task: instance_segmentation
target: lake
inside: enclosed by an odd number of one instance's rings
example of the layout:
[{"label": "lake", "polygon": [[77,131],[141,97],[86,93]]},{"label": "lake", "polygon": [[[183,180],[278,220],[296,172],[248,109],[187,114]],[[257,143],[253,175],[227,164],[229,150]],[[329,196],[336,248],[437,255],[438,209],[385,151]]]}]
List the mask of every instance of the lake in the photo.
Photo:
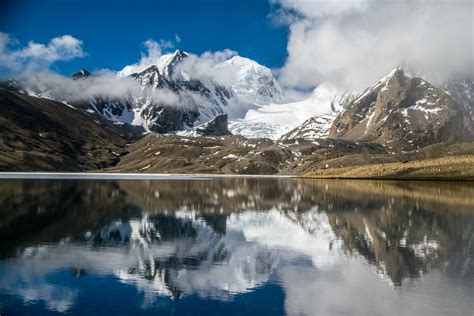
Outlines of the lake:
[{"label": "lake", "polygon": [[282,178],[253,178],[159,177],[145,180],[131,179],[6,179],[0,180],[0,315],[70,314],[79,315],[349,315],[474,315],[474,183],[317,180]]}]

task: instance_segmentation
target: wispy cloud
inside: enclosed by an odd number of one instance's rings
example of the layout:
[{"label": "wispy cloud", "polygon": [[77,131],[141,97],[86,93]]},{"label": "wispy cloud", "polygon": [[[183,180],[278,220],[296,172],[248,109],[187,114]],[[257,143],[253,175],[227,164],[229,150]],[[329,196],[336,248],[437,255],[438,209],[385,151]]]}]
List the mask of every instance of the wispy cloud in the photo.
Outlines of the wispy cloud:
[{"label": "wispy cloud", "polygon": [[39,92],[43,96],[52,98],[61,101],[66,101],[71,103],[88,101],[95,98],[102,98],[126,100],[131,101],[140,97],[145,97],[157,104],[166,105],[172,105],[179,104],[180,100],[180,96],[174,92],[166,89],[162,89],[156,90],[149,88],[144,89],[142,85],[137,81],[129,77],[117,77],[115,72],[107,70],[102,70],[92,76],[77,80],[48,71],[26,73],[18,79],[24,89],[33,94]]}]

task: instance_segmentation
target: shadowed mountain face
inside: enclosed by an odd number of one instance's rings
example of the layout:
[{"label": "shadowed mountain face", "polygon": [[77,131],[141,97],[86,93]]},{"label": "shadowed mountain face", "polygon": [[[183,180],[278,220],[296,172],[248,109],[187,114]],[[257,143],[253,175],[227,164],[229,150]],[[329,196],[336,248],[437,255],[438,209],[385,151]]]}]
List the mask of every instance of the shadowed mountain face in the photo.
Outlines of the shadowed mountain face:
[{"label": "shadowed mountain face", "polygon": [[37,170],[76,171],[100,168],[111,166],[117,163],[120,155],[125,154],[127,142],[136,138],[136,132],[125,126],[118,126],[105,119],[100,115],[82,112],[77,108],[52,100],[33,97],[5,89],[0,87],[0,132],[1,136],[0,145],[0,171],[33,171]]}]

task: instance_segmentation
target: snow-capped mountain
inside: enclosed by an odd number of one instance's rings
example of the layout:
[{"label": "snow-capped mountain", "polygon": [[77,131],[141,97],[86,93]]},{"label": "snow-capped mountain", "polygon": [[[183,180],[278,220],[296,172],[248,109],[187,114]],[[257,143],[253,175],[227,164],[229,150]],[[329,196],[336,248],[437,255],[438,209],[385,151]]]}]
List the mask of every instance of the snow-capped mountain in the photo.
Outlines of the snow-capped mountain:
[{"label": "snow-capped mountain", "polygon": [[[118,124],[124,123],[141,127],[150,132],[167,133],[190,130],[196,126],[204,124],[223,114],[227,114],[231,120],[240,118],[251,108],[255,108],[257,102],[275,102],[281,98],[282,92],[271,70],[249,59],[237,56],[213,66],[216,72],[225,73],[228,80],[221,82],[211,74],[197,74],[185,71],[184,62],[191,55],[177,49],[174,53],[162,55],[153,62],[148,64],[141,63],[127,66],[117,73],[102,80],[108,74],[93,74],[83,69],[72,75],[71,80],[64,80],[55,74],[54,78],[28,78],[23,82],[26,88],[20,89],[31,95],[58,100],[90,114],[97,113]],[[62,80],[68,87],[67,92],[57,86]],[[81,93],[84,87],[88,88],[88,93]]]},{"label": "snow-capped mountain", "polygon": [[144,71],[149,67],[154,66],[157,68],[161,75],[165,76],[169,80],[173,72],[173,67],[175,67],[181,60],[187,56],[187,54],[181,50],[177,50],[173,53],[165,54],[161,56],[152,64],[137,64],[125,66],[122,70],[117,73],[117,77],[125,77],[140,73]]},{"label": "snow-capped mountain", "polygon": [[[26,84],[15,82],[18,90],[37,97],[53,99],[83,111],[93,119],[93,115],[100,115],[117,125],[136,126],[141,130],[160,133],[192,132],[194,127],[201,126],[223,115],[228,116],[230,132],[250,138],[265,138],[286,140],[300,138],[313,139],[326,137],[379,142],[398,142],[407,147],[421,146],[435,142],[463,139],[474,131],[473,80],[461,79],[452,81],[439,88],[420,78],[408,75],[399,67],[357,96],[354,92],[344,90],[326,83],[317,86],[310,97],[301,101],[284,103],[283,92],[271,70],[250,59],[237,56],[213,65],[208,74],[193,73],[184,61],[194,61],[191,55],[177,49],[174,53],[163,55],[148,64],[141,63],[127,66],[109,78],[108,85],[101,82],[102,74],[92,74],[83,68],[66,81],[66,92],[58,83],[58,77],[42,79],[40,74],[28,79]],[[109,94],[104,88],[114,90],[115,85],[127,88]],[[82,88],[86,87],[88,91],[82,96]],[[99,85],[98,89],[91,88],[95,84]],[[216,74],[224,74],[225,80]]]},{"label": "snow-capped mountain", "polygon": [[311,136],[318,138],[327,136],[330,125],[334,119],[342,110],[346,104],[352,100],[353,94],[349,92],[339,89],[329,84],[321,84],[315,89],[310,97],[302,101],[286,103],[274,103],[260,106],[256,109],[252,109],[248,111],[243,119],[230,125],[231,132],[238,133],[250,138],[265,137],[272,139],[277,139],[284,135],[284,139],[291,139],[301,135],[297,130],[293,130],[311,118],[315,118],[313,123],[317,123],[312,128]]},{"label": "snow-capped mountain", "polygon": [[[186,52],[178,50],[173,53],[161,56],[155,64],[139,72],[133,71],[142,70],[141,66],[127,66],[116,75],[120,77],[128,76],[139,82],[142,87],[142,92],[132,100],[137,118],[132,122],[143,125],[148,130],[154,132],[165,133],[191,129],[194,126],[206,123],[216,117],[225,113],[225,108],[233,96],[226,88],[217,84],[211,80],[202,80],[196,79],[182,71],[178,74],[174,74],[180,62],[189,56]],[[164,93],[174,98],[172,102],[162,102]]]},{"label": "snow-capped mountain", "polygon": [[[218,83],[212,78],[201,77],[197,78],[181,69],[177,69],[181,62],[190,55],[182,51],[178,50],[172,54],[167,54],[160,57],[155,64],[145,69],[139,65],[126,66],[117,74],[118,78],[128,76],[140,82],[145,92],[135,98],[133,106],[140,117],[136,122],[143,124],[147,130],[164,133],[180,130],[188,130],[197,125],[203,124],[222,114],[227,114],[234,117],[243,111],[244,113],[257,102],[269,102],[281,98],[282,92],[276,80],[269,69],[249,59],[237,56],[214,66],[216,71],[228,72],[233,81],[227,87]],[[154,91],[161,90],[171,92],[178,97],[177,104],[170,106],[155,102],[153,93],[146,93],[147,87]]]},{"label": "snow-capped mountain", "polygon": [[464,115],[463,107],[453,99],[450,95],[421,78],[407,75],[402,68],[396,68],[388,74],[355,98],[336,119],[331,127],[329,137],[385,143],[410,148],[423,146],[439,142],[469,139],[471,135],[465,126],[464,120],[468,117]]},{"label": "snow-capped mountain", "polygon": [[266,104],[280,100],[283,94],[281,87],[274,77],[270,69],[265,67],[250,59],[238,56],[235,56],[228,60],[216,65],[215,68],[219,71],[227,72],[235,76],[235,82],[232,83],[230,87],[233,93],[248,102],[258,104]]}]

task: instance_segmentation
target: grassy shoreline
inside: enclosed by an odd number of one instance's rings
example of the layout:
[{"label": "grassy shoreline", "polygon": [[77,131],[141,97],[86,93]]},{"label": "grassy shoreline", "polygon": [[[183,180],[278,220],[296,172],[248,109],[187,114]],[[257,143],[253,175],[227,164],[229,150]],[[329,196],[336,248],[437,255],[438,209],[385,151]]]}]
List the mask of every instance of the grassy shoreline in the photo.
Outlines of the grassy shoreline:
[{"label": "grassy shoreline", "polygon": [[455,156],[400,162],[359,165],[337,168],[319,169],[305,174],[302,176],[306,178],[329,179],[352,179],[375,180],[408,180],[431,181],[474,181],[474,155],[463,155],[459,156]]}]

